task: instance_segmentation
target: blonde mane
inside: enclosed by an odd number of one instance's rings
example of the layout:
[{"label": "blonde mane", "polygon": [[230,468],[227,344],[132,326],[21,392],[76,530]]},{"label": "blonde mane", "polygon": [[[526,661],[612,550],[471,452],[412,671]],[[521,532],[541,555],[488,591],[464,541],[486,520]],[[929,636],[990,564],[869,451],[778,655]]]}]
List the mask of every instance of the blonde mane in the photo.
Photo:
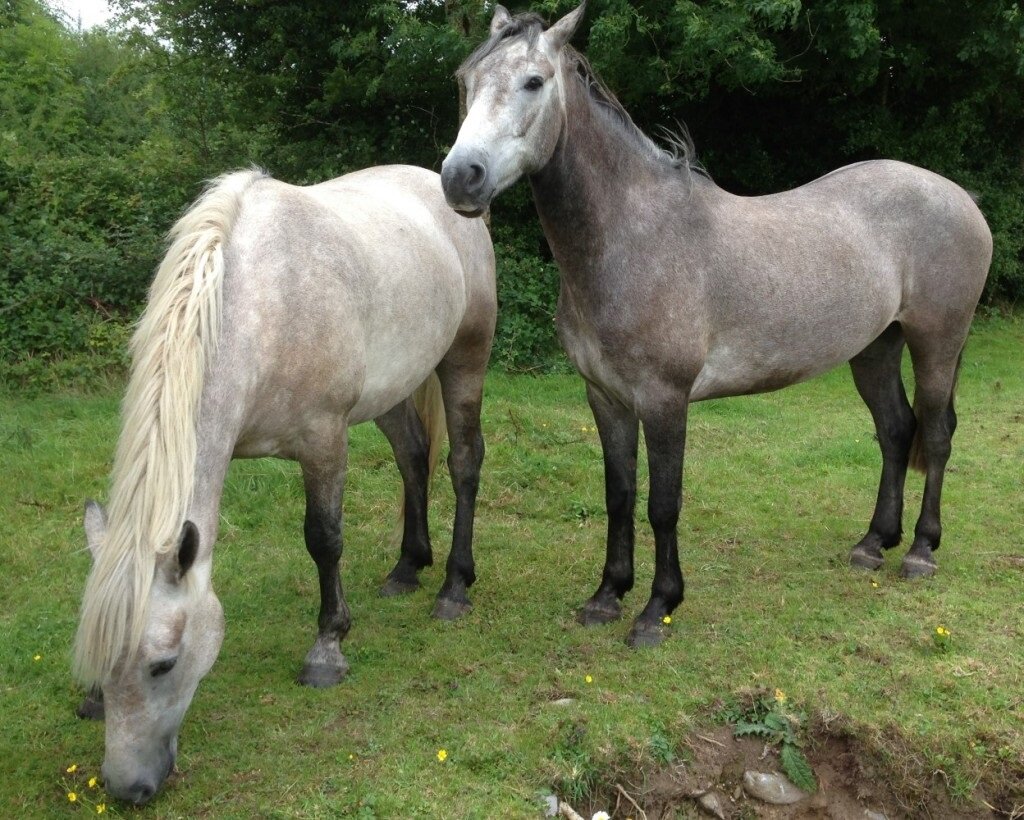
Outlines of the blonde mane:
[{"label": "blonde mane", "polygon": [[192,497],[197,448],[196,423],[205,370],[214,354],[219,334],[223,272],[223,245],[237,216],[243,192],[265,173],[254,169],[227,174],[212,181],[202,195],[169,232],[169,249],[150,287],[149,298],[132,340],[132,369],[122,408],[122,430],[117,446],[112,474],[106,538],[96,551],[83,598],[74,656],[74,674],[86,686],[98,685],[109,676],[124,652],[134,656],[141,642],[158,555],[175,550]]}]

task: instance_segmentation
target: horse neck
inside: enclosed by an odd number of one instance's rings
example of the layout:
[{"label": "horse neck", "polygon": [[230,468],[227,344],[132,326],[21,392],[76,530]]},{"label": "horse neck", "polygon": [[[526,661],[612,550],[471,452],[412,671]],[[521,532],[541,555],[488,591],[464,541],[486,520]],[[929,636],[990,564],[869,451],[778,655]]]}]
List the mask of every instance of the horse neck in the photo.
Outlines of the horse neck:
[{"label": "horse neck", "polygon": [[575,69],[563,68],[562,84],[565,100],[565,120],[554,154],[546,166],[530,177],[532,192],[544,232],[564,279],[585,279],[593,269],[594,256],[601,253],[606,240],[631,221],[623,211],[629,206],[624,200],[624,193],[648,181],[652,184],[665,173],[665,160],[657,155],[655,146],[641,143],[628,126],[618,121],[616,114],[602,109],[575,75]]}]

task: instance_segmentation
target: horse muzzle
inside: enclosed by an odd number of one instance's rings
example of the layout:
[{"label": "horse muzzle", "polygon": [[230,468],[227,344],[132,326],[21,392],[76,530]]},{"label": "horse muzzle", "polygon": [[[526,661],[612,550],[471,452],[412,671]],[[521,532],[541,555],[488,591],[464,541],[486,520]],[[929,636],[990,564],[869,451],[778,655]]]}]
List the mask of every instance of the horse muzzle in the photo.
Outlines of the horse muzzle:
[{"label": "horse muzzle", "polygon": [[486,211],[494,194],[495,186],[491,183],[486,154],[477,149],[461,149],[457,146],[449,154],[442,164],[441,179],[443,192],[450,207],[460,214],[467,217],[478,217]]},{"label": "horse muzzle", "polygon": [[140,769],[136,767],[131,771],[118,771],[118,767],[111,766],[107,760],[102,768],[105,791],[116,799],[132,803],[137,806],[145,805],[154,797],[174,768],[176,756],[176,739],[159,750],[153,765]]}]

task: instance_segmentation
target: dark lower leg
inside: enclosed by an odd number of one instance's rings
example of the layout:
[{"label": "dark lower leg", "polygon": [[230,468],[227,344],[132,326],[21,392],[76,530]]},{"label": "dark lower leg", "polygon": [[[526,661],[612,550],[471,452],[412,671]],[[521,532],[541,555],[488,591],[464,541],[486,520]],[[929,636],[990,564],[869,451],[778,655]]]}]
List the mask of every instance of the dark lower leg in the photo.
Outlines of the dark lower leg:
[{"label": "dark lower leg", "polygon": [[339,568],[342,546],[341,496],[344,478],[344,467],[326,474],[303,465],[307,501],[304,528],[306,546],[317,567],[321,602],[318,620],[318,635],[314,645],[307,655],[299,680],[302,684],[317,687],[331,686],[339,682],[348,670],[348,665],[340,649],[340,642],[348,632],[351,623],[350,612],[344,599],[340,581]]},{"label": "dark lower leg", "polygon": [[634,646],[657,645],[664,636],[663,621],[683,599],[684,583],[679,563],[677,527],[682,508],[682,477],[687,407],[684,402],[681,407],[674,407],[653,418],[643,420],[650,467],[650,490],[648,513],[655,540],[655,572],[650,599],[633,625],[627,642]]},{"label": "dark lower leg", "polygon": [[910,448],[916,426],[914,415],[904,389],[900,368],[904,343],[902,332],[898,324],[894,324],[865,350],[851,361],[851,368],[858,391],[871,412],[882,457],[882,469],[874,511],[868,531],[851,551],[850,560],[853,565],[875,570],[883,561],[882,551],[899,544],[902,534],[903,497]]},{"label": "dark lower leg", "polygon": [[621,599],[633,587],[634,523],[638,429],[638,420],[632,412],[608,397],[596,386],[588,384],[588,398],[602,442],[605,480],[605,497],[608,520],[605,563],[600,584],[597,590],[578,612],[578,620],[585,625],[606,623],[621,617]]},{"label": "dark lower leg", "polygon": [[945,469],[951,450],[951,438],[956,425],[955,415],[951,405],[943,410],[922,411],[922,441],[927,467],[921,514],[915,527],[915,537],[912,545],[902,563],[901,574],[906,578],[926,577],[935,573],[937,566],[933,553],[939,548],[942,534],[940,508]]},{"label": "dark lower leg", "polygon": [[399,558],[381,590],[381,594],[387,596],[409,592],[419,587],[418,570],[433,563],[427,520],[428,476],[428,454],[429,446],[423,426],[416,414],[411,401],[407,400],[376,420],[378,426],[389,440],[403,481],[402,535]]},{"label": "dark lower leg", "polygon": [[450,366],[438,368],[444,398],[450,448],[447,462],[456,498],[456,504],[452,546],[446,564],[446,576],[437,598],[433,612],[434,616],[443,620],[452,620],[467,612],[471,606],[467,590],[476,580],[472,546],[475,509],[481,468],[484,456],[484,444],[480,426],[480,413],[483,383],[483,371],[475,368],[469,373]]}]

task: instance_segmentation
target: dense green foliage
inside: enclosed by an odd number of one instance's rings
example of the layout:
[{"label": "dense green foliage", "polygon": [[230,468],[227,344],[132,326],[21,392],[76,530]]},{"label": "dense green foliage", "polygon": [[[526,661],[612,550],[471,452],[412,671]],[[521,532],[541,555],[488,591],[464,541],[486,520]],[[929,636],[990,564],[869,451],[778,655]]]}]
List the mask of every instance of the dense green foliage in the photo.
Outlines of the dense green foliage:
[{"label": "dense green foliage", "polygon": [[[42,363],[63,362],[65,371],[104,367],[121,348],[124,322],[135,314],[161,250],[161,237],[207,176],[255,162],[285,180],[308,183],[371,164],[406,162],[437,168],[456,131],[459,101],[452,71],[484,34],[493,4],[470,0],[355,0],[346,3],[256,0],[243,4],[213,0],[118,0],[121,16],[112,31],[74,32],[40,0],[4,0],[0,16],[0,374],[25,380],[40,376]],[[878,156],[899,158],[936,170],[978,193],[997,242],[986,299],[1012,303],[1024,295],[1024,19],[1018,0],[981,0],[966,7],[953,0],[751,0],[592,0],[577,42],[645,131],[688,121],[704,163],[722,186],[740,193],[761,193],[793,186],[849,161]],[[543,366],[556,348],[552,323],[557,281],[524,185],[499,200],[492,216],[502,281],[497,361],[514,368]],[[551,18],[571,9],[575,0],[537,0],[532,7]]]}]

